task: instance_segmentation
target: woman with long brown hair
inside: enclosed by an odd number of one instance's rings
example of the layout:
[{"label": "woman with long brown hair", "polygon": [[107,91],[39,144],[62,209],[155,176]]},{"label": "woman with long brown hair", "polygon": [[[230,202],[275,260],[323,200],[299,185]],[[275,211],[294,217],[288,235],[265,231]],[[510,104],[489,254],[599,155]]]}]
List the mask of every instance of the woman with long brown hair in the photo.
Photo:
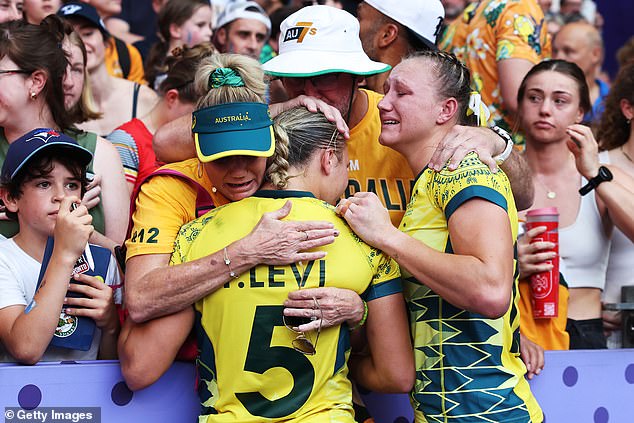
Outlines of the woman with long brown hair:
[{"label": "woman with long brown hair", "polygon": [[[74,138],[84,147],[94,153],[94,161],[89,164],[88,169],[97,182],[90,186],[100,185],[93,190],[89,190],[87,194],[92,200],[86,205],[90,208],[96,230],[90,242],[112,249],[117,245],[121,245],[125,238],[128,218],[126,212],[129,206],[121,162],[116,151],[111,144],[93,134],[77,130],[73,125],[80,119],[78,114],[66,109],[83,90],[71,90],[69,80],[74,69],[69,64],[69,57],[81,74],[81,49],[75,47],[69,36],[69,28],[57,17],[53,15],[44,19],[41,25],[33,25],[17,21],[0,25],[0,70],[4,70],[0,76],[1,95],[0,108],[0,125],[2,132],[0,139],[0,160],[4,160],[9,144],[23,134],[34,128],[40,127],[51,128],[65,132]],[[0,233],[8,237],[17,233],[17,223],[0,219]],[[83,85],[80,77],[75,85]],[[100,194],[101,200],[95,198]]]},{"label": "woman with long brown hair", "polygon": [[[605,153],[597,154],[598,147],[590,128],[580,124],[584,114],[591,106],[584,74],[577,65],[561,60],[543,61],[533,67],[522,81],[518,93],[521,126],[526,138],[525,157],[532,171],[536,194],[533,208],[556,207],[559,212],[559,252],[566,269],[564,275],[569,287],[569,295],[566,330],[570,337],[570,349],[606,348],[601,318],[601,295],[604,288],[610,240],[613,228],[617,227],[634,240],[634,224],[631,211],[634,185],[627,175],[610,161]],[[546,243],[528,244],[537,234],[533,231],[524,236],[519,246],[520,278],[524,279],[535,273],[553,269],[547,261],[557,259],[549,251],[553,246]],[[531,316],[529,311],[523,315]]]}]

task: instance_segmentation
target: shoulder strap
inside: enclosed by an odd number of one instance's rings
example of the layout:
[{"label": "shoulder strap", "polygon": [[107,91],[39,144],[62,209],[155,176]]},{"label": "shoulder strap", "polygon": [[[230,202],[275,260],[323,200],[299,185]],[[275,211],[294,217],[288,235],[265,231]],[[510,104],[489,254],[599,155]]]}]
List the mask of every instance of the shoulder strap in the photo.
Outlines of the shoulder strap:
[{"label": "shoulder strap", "polygon": [[124,80],[129,76],[131,65],[131,60],[129,52],[126,43],[114,36],[114,42],[118,57],[119,64],[121,68],[123,75]]},{"label": "shoulder strap", "polygon": [[132,116],[132,119],[136,118],[137,114],[137,109],[139,93],[141,86],[139,83],[135,82],[134,84],[133,95]]},{"label": "shoulder strap", "polygon": [[200,217],[215,207],[213,200],[208,192],[200,183],[188,176],[176,170],[166,168],[164,169],[159,169],[152,173],[146,180],[153,176],[160,175],[166,175],[178,177],[186,181],[197,190],[196,205],[195,216]]}]

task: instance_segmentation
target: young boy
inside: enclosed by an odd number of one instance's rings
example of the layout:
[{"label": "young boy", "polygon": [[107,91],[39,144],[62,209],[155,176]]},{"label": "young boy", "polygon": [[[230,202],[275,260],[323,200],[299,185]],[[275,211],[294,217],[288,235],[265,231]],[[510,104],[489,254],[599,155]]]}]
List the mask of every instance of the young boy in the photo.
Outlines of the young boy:
[{"label": "young boy", "polygon": [[[114,302],[120,302],[121,292],[110,287],[120,285],[120,274],[114,259],[110,254],[102,279],[84,274],[73,276],[73,283],[68,284],[77,259],[84,251],[93,228],[86,207],[79,204],[87,182],[85,171],[93,155],[70,137],[49,128],[31,130],[11,144],[1,171],[0,192],[8,217],[18,220],[20,229],[14,237],[0,242],[0,361],[16,361],[32,365],[39,361],[108,359],[116,358],[116,344],[120,327]],[[96,327],[90,349],[85,351],[49,346],[59,321],[71,321],[79,316],[84,316],[94,319]],[[36,289],[48,236],[54,236],[54,248],[40,286]],[[81,295],[77,297],[67,297],[67,290]],[[71,211],[72,204],[79,205]]]}]

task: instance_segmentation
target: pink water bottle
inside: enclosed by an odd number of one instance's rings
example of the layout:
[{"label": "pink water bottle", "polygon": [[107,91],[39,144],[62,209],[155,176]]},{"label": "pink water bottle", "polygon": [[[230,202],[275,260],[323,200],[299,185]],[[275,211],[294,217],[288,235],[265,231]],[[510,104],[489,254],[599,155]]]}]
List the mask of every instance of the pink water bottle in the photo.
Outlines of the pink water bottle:
[{"label": "pink water bottle", "polygon": [[530,210],[526,215],[526,230],[541,226],[547,227],[547,231],[532,239],[531,243],[543,241],[555,243],[555,247],[551,250],[557,254],[555,258],[546,262],[554,266],[550,271],[532,274],[530,278],[531,283],[533,318],[549,318],[558,316],[559,270],[558,233],[558,229],[559,213],[557,207],[549,207]]}]

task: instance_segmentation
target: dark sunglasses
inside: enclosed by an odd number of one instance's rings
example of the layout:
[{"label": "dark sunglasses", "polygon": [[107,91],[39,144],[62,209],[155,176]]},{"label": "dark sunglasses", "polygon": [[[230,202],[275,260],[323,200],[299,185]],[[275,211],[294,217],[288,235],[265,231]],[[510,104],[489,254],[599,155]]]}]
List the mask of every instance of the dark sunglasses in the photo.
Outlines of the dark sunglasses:
[{"label": "dark sunglasses", "polygon": [[[323,313],[316,298],[313,298],[314,304],[313,310],[320,312],[318,318],[317,313],[310,317],[283,316],[283,321],[286,328],[298,335],[292,342],[292,345],[295,350],[305,355],[312,355],[316,354],[316,347],[321,330],[323,319]],[[319,326],[317,330],[317,334],[314,343],[302,332],[297,329],[298,326],[309,322],[319,319]]]},{"label": "dark sunglasses", "polygon": [[312,86],[320,90],[325,90],[332,89],[337,82],[341,74],[342,73],[329,73],[327,74],[304,78],[300,77],[283,77],[282,80],[284,85],[288,88],[295,90],[303,90],[305,85],[306,81],[310,81]]}]

